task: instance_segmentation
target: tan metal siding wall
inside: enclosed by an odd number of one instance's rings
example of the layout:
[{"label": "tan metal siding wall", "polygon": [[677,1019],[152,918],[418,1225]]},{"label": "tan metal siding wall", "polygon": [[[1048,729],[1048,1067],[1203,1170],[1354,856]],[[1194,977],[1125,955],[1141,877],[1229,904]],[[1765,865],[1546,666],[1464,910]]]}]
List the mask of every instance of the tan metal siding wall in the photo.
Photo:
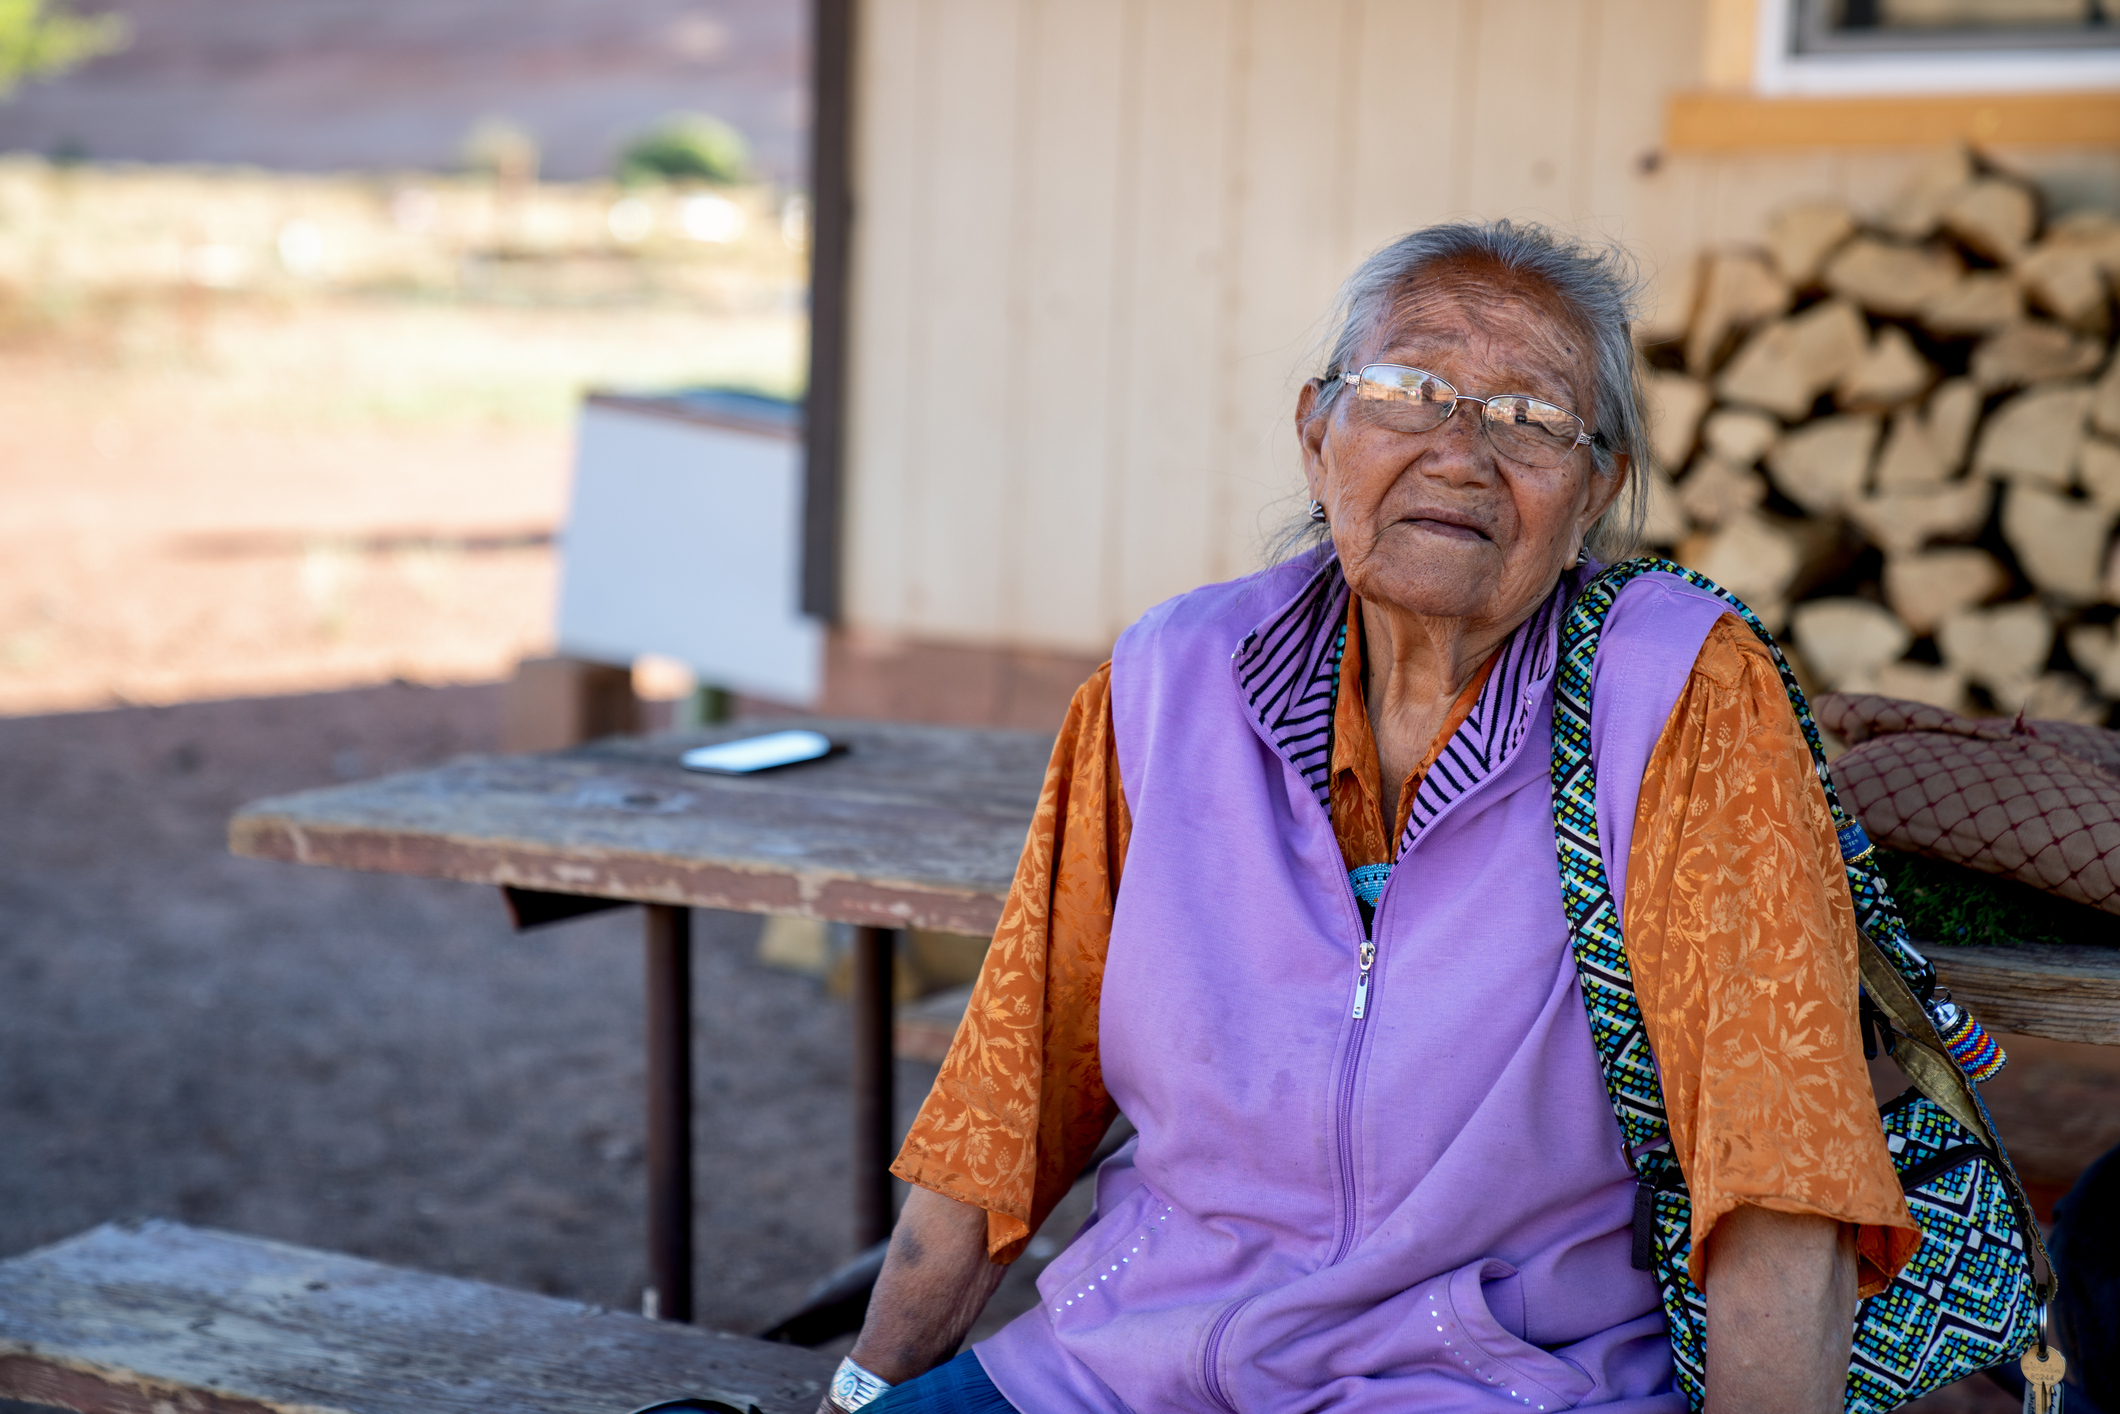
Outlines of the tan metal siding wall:
[{"label": "tan metal siding wall", "polygon": [[1645,258],[1667,318],[1682,305],[1695,253],[1710,243],[1758,240],[1767,214],[1794,198],[1839,196],[1872,207],[1890,193],[1919,152],[1670,158],[1646,172],[1668,95],[1697,81],[1702,7],[1685,0],[865,0],[860,21],[845,615],[855,630],[939,641],[1099,651],[1141,610],[1188,587],[1254,569],[1267,534],[1300,505],[1290,408],[1334,287],[1365,252],[1413,226],[1458,215],[1531,217],[1626,241]]}]

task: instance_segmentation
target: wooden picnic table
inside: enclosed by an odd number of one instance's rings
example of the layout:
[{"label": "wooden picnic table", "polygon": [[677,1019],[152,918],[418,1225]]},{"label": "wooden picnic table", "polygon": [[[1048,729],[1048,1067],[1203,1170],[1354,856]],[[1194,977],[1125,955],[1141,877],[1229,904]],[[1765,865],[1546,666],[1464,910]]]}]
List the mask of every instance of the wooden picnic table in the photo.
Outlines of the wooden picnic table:
[{"label": "wooden picnic table", "polygon": [[[854,925],[854,1227],[861,1247],[887,1237],[892,1219],[892,930],[914,927],[989,936],[998,919],[1037,798],[1052,737],[1036,733],[841,721],[751,723],[647,738],[616,738],[550,754],[467,758],[437,768],[258,801],[230,821],[230,848],[247,857],[501,885],[514,891],[519,914],[551,919],[605,904],[646,904],[650,1304],[657,1315],[688,1321],[692,1308],[689,908],[809,917]],[[848,749],[829,758],[742,778],[684,771],[678,759],[687,748],[786,726],[812,726]]]},{"label": "wooden picnic table", "polygon": [[[887,1236],[892,1216],[888,1171],[893,1141],[891,930],[916,927],[985,935],[996,926],[1037,796],[1052,738],[1044,734],[845,721],[740,724],[642,739],[614,739],[547,755],[469,758],[434,769],[270,799],[243,808],[230,823],[231,848],[252,857],[508,886],[533,916],[560,916],[604,903],[643,903],[647,910],[649,1268],[659,1314],[683,1321],[691,1312],[689,908],[809,917],[855,924],[855,1230],[862,1246]],[[1929,947],[1952,995],[1997,1030],[2120,1046],[2120,949]],[[688,747],[786,725],[813,726],[849,748],[843,755],[745,778],[685,772],[677,760]]]}]

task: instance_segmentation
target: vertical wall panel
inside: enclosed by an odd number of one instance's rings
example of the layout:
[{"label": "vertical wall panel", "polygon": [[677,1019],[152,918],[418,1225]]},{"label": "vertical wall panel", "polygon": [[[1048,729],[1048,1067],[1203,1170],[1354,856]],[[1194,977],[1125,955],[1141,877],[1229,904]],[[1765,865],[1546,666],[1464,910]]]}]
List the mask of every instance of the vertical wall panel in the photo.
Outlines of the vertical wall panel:
[{"label": "vertical wall panel", "polygon": [[1349,243],[1344,167],[1333,159],[1340,84],[1352,81],[1341,27],[1352,22],[1355,0],[1291,4],[1278,0],[1257,0],[1249,7],[1235,90],[1244,132],[1242,165],[1232,180],[1234,236],[1225,269],[1224,321],[1218,353],[1224,398],[1217,419],[1214,578],[1255,569],[1263,541],[1302,503],[1300,462],[1292,426],[1294,398],[1345,263],[1340,253]]},{"label": "vertical wall panel", "polygon": [[914,342],[926,248],[923,197],[928,185],[922,117],[924,12],[931,0],[862,0],[856,7],[856,106],[853,127],[853,222],[842,534],[844,565],[842,615],[854,624],[895,625],[910,623],[911,566],[906,552],[916,500],[913,473]]},{"label": "vertical wall panel", "polygon": [[1028,640],[1075,648],[1098,648],[1103,630],[1111,372],[1119,331],[1113,327],[1113,289],[1118,253],[1118,205],[1123,178],[1123,77],[1133,64],[1124,47],[1126,0],[1036,0],[1027,13],[1024,179],[1017,188],[1019,343],[1011,358],[1007,455],[997,470],[1007,501],[1008,546],[1001,609],[1007,621]]},{"label": "vertical wall panel", "polygon": [[1106,636],[1112,636],[1143,609],[1214,577],[1213,507],[1219,490],[1215,453],[1224,366],[1219,345],[1230,228],[1231,183],[1243,160],[1242,126],[1231,118],[1241,17],[1237,0],[1139,0],[1136,125],[1129,142],[1125,281],[1111,316],[1124,341],[1112,372],[1114,493],[1107,507],[1115,549],[1110,598],[1099,615]]},{"label": "vertical wall panel", "polygon": [[1025,0],[931,0],[921,100],[929,112],[922,134],[926,189],[921,274],[917,285],[910,415],[917,421],[911,450],[916,501],[908,529],[909,609],[920,629],[951,639],[1005,641],[1018,631],[1000,615],[1005,561],[1015,552],[1005,512],[1008,470],[998,456],[1008,442],[1012,303],[1020,297],[1021,267],[1011,209],[1020,184],[1027,179],[1020,137],[1026,98],[1021,71]]},{"label": "vertical wall panel", "polygon": [[[1672,326],[1690,306],[1696,250],[1697,195],[1691,171],[1681,171],[1659,151],[1665,102],[1670,87],[1690,87],[1702,53],[1702,8],[1697,0],[1602,0],[1597,29],[1584,58],[1595,66],[1596,82],[1590,105],[1590,139],[1578,157],[1583,195],[1577,211],[1578,228],[1622,243],[1639,261],[1646,284],[1642,328],[1651,332]],[[1662,83],[1639,82],[1643,73],[1664,75]]]},{"label": "vertical wall panel", "polygon": [[1365,0],[1351,92],[1357,95],[1350,130],[1339,136],[1354,160],[1355,179],[1350,187],[1350,242],[1343,261],[1349,268],[1373,249],[1415,228],[1459,214],[1456,178],[1469,135],[1460,125],[1471,76],[1455,61],[1467,30],[1465,13],[1472,0]]},{"label": "vertical wall panel", "polygon": [[1482,0],[1480,11],[1476,61],[1471,72],[1476,91],[1468,149],[1473,157],[1466,201],[1476,214],[1487,217],[1517,216],[1566,223],[1575,219],[1569,203],[1569,175],[1576,125],[1588,119],[1582,108],[1585,74],[1581,59],[1588,34],[1589,0]]}]

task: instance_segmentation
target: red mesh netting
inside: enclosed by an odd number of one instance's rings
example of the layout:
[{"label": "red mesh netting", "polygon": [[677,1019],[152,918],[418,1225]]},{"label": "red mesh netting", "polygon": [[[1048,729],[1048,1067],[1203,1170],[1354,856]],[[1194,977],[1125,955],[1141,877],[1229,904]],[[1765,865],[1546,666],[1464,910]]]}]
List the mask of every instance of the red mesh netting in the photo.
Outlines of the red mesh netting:
[{"label": "red mesh netting", "polygon": [[2007,877],[2109,912],[2120,913],[2120,732],[2059,722],[1966,718],[1940,708],[1872,695],[1835,694],[1817,702],[1818,720],[1850,744],[1831,769],[1842,803],[1859,818],[1873,842],[1887,848],[1926,855]]}]

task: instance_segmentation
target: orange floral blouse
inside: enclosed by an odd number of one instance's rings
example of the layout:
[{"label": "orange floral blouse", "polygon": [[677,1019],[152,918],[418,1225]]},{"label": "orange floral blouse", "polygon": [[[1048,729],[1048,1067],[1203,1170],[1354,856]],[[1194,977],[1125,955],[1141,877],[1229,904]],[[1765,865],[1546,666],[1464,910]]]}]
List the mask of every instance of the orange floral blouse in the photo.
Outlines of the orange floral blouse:
[{"label": "orange floral blouse", "polygon": [[[1825,799],[1771,658],[1739,620],[1727,615],[1711,630],[1644,773],[1622,911],[1631,964],[1663,1082],[1673,1141],[1693,1199],[1693,1275],[1698,1282],[1715,1222],[1739,1204],[1831,1217],[1856,1227],[1862,1295],[1879,1291],[1920,1242],[1887,1153],[1858,1033],[1855,917]],[[893,1168],[898,1177],[987,1210],[989,1257],[1011,1262],[1079,1174],[1117,1112],[1103,1084],[1097,1043],[1102,972],[1131,827],[1115,755],[1108,663],[1077,691],[1057,741],[1012,889],[963,1023]],[[1379,762],[1362,696],[1357,604],[1350,603],[1350,630],[1336,711],[1331,793],[1333,826],[1350,866],[1387,861],[1405,826],[1385,834]],[[1436,738],[1445,742],[1476,699],[1484,669]],[[1402,817],[1434,750],[1399,791]]]}]

